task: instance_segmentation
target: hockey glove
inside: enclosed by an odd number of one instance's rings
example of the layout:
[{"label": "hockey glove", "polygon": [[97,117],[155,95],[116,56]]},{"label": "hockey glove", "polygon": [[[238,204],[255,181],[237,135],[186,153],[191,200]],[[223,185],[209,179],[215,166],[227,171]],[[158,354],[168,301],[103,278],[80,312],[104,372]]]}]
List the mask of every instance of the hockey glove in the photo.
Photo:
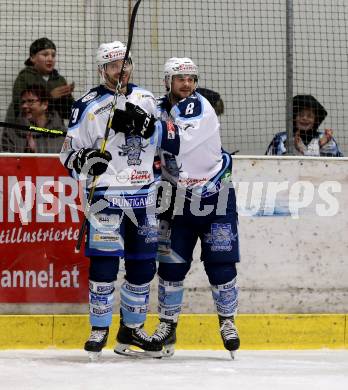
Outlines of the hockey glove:
[{"label": "hockey glove", "polygon": [[127,135],[131,133],[131,132],[134,128],[133,117],[131,116],[129,112],[118,109],[116,109],[113,116],[112,120],[111,127],[116,133],[121,132],[119,133],[124,133]]},{"label": "hockey glove", "polygon": [[[95,176],[99,176],[104,173],[107,169],[109,161],[111,161],[112,157],[110,153],[106,150],[103,154],[99,150],[88,148],[81,148],[77,153],[73,162],[73,166],[77,173],[80,174],[85,164],[88,163],[89,169],[88,174]],[[87,161],[94,158],[98,158],[98,161]]]},{"label": "hockey glove", "polygon": [[153,134],[155,130],[155,124],[156,120],[154,116],[147,113],[141,108],[131,103],[127,102],[126,105],[126,111],[133,119],[134,123],[134,127],[133,134],[138,135],[146,139],[150,138]]}]

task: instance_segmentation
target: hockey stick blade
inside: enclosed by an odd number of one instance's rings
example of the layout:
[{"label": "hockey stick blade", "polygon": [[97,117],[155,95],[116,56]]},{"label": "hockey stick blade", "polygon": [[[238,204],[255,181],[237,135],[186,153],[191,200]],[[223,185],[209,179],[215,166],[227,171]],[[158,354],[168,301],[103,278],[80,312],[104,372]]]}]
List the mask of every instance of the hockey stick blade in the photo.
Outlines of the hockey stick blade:
[{"label": "hockey stick blade", "polygon": [[[123,60],[121,70],[115,92],[107,123],[103,140],[100,150],[101,154],[105,152],[107,142],[111,128],[112,120],[114,112],[116,107],[117,101],[117,96],[119,95],[121,87],[121,82],[124,72],[126,62],[128,59],[133,37],[133,33],[136,16],[141,0],[137,0],[137,1],[133,8],[129,28],[128,38],[125,56]],[[94,176],[91,187],[88,197],[87,203],[84,214],[77,241],[75,248],[75,253],[79,253],[81,248],[83,238],[86,230],[90,207],[93,199],[96,187],[98,176]]]},{"label": "hockey stick blade", "polygon": [[28,126],[17,124],[5,122],[0,122],[0,127],[16,129],[23,131],[35,132],[36,133],[53,135],[54,136],[65,136],[67,132],[63,130],[43,128],[34,126]]}]

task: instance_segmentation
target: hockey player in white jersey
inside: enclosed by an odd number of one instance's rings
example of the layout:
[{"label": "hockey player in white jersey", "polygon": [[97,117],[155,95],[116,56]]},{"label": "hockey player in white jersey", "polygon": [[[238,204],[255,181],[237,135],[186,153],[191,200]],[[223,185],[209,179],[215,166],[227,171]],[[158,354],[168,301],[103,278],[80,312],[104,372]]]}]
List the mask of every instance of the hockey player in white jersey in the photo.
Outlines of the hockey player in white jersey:
[{"label": "hockey player in white jersey", "polygon": [[140,347],[144,351],[142,356],[157,356],[162,346],[146,334],[143,328],[148,308],[150,283],[156,271],[157,235],[157,223],[154,210],[156,201],[153,168],[154,156],[158,148],[168,149],[174,154],[178,152],[179,143],[177,134],[171,132],[169,138],[165,124],[156,121],[156,101],[151,92],[128,82],[133,68],[131,55],[126,63],[114,115],[105,153],[100,152],[101,146],[127,46],[118,41],[100,45],[97,54],[97,64],[102,83],[89,91],[74,104],[67,134],[60,156],[61,161],[73,177],[80,180],[87,176],[87,187],[91,184],[93,176],[98,176],[96,189],[92,206],[102,199],[103,203],[101,210],[90,213],[85,254],[90,258],[89,277],[89,307],[91,334],[84,347],[92,356],[99,355],[106,344],[112,318],[114,299],[114,283],[117,277],[120,257],[124,257],[126,273],[121,289],[121,320],[117,338],[116,353],[130,355],[138,355],[142,352],[132,350],[132,346]]},{"label": "hockey player in white jersey", "polygon": [[[232,352],[238,349],[240,343],[235,321],[238,303],[238,295],[236,262],[239,262],[239,251],[235,192],[231,183],[232,160],[230,155],[222,150],[219,130],[220,126],[216,113],[206,98],[195,92],[198,78],[198,68],[190,58],[169,58],[164,67],[164,80],[167,93],[164,97],[158,99],[159,114],[162,120],[172,121],[172,128],[180,133],[180,153],[176,156],[165,151],[161,152],[162,168],[162,177],[170,182],[176,190],[176,196],[172,197],[171,209],[160,216],[159,264],[158,268],[159,282],[158,293],[160,322],[153,336],[157,340],[161,340],[164,346],[163,356],[171,356],[174,352],[174,345],[176,341],[176,328],[183,301],[183,281],[190,268],[194,247],[200,237],[202,251],[201,258],[212,289],[212,293],[218,315],[221,334],[225,348]],[[226,197],[226,206],[222,213],[218,208],[219,198]],[[201,213],[199,207],[205,207],[211,211],[207,214]]]}]

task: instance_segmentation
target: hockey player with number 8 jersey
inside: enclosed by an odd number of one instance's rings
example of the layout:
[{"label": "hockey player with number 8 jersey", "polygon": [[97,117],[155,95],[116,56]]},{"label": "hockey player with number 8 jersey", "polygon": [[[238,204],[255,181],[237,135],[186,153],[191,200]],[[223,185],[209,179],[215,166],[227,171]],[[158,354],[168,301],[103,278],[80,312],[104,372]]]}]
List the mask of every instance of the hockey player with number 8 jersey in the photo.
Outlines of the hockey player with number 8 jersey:
[{"label": "hockey player with number 8 jersey", "polygon": [[[163,356],[171,356],[174,352],[174,346],[176,339],[176,328],[183,301],[183,282],[191,264],[194,248],[199,237],[201,241],[201,258],[211,285],[212,293],[219,319],[221,335],[226,349],[233,353],[239,346],[239,338],[234,321],[238,304],[238,288],[236,282],[237,271],[235,263],[239,261],[239,249],[237,225],[238,221],[235,193],[230,179],[232,166],[232,157],[221,149],[220,125],[215,111],[206,98],[195,92],[198,76],[198,68],[190,58],[170,58],[166,63],[164,69],[164,78],[167,94],[158,100],[159,115],[162,120],[172,122],[172,129],[180,133],[180,150],[177,156],[167,151],[161,152],[162,177],[172,183],[173,191],[170,210],[163,213],[160,218],[159,269],[159,285],[158,289],[160,322],[152,338],[163,342],[164,347]],[[226,205],[223,211],[218,209],[219,203],[224,196]]]}]

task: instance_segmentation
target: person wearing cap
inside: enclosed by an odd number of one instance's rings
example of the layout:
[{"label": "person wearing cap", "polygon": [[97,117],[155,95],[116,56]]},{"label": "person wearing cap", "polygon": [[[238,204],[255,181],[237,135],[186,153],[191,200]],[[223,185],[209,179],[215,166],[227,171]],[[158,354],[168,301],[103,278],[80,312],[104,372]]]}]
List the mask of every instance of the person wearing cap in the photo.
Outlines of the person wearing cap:
[{"label": "person wearing cap", "polygon": [[[40,85],[33,85],[28,87],[21,93],[20,108],[20,114],[15,120],[15,124],[27,126],[31,125],[43,128],[59,130],[66,130],[64,124],[63,120],[55,110],[50,109],[49,104],[49,99],[45,88]],[[59,137],[48,134],[41,134],[19,130],[5,128],[2,137],[2,152],[16,152],[20,153],[24,152],[33,153],[59,153],[64,139],[63,137]]]},{"label": "person wearing cap", "polygon": [[[311,95],[298,95],[293,98],[293,123],[294,145],[294,155],[305,156],[341,157],[343,156],[336,141],[333,136],[333,129],[327,128],[322,132],[318,130],[321,124],[327,116],[327,112],[317,99]],[[283,155],[287,153],[286,144],[287,140],[287,136],[286,132],[280,132],[274,136],[266,151],[265,155]]]},{"label": "person wearing cap", "polygon": [[74,83],[68,84],[65,78],[55,69],[56,59],[56,45],[49,39],[44,37],[36,40],[30,45],[29,57],[25,62],[25,68],[21,70],[15,80],[13,87],[12,101],[7,111],[6,118],[6,122],[13,123],[20,114],[20,102],[22,93],[29,85],[39,85],[46,89],[52,108],[59,114],[62,119],[67,119],[70,117],[71,109],[74,99],[72,95],[74,88]]}]

